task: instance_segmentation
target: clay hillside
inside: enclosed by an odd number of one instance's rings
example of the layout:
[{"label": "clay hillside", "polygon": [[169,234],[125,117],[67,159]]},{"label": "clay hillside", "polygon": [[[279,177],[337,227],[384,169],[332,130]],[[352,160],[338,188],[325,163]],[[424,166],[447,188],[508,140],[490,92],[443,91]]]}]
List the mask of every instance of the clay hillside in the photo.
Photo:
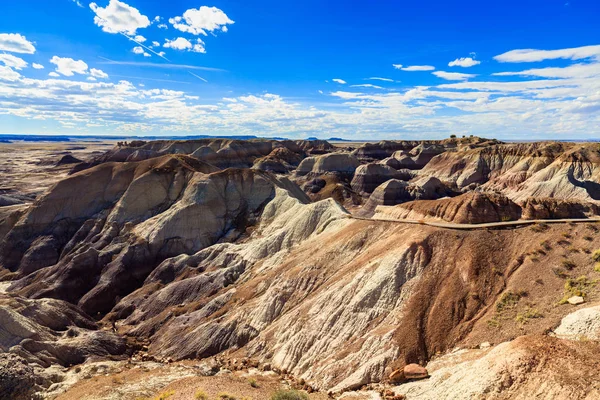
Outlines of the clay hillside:
[{"label": "clay hillside", "polygon": [[[31,184],[19,184],[0,201],[0,399],[243,399],[600,399],[600,263],[600,146],[596,143],[509,143],[473,137],[432,141],[386,141],[345,147],[322,141],[293,141],[212,139],[121,143],[101,152],[57,153],[45,164],[35,164],[38,170],[56,177],[39,193],[30,192]],[[14,182],[25,179],[15,171]]]}]

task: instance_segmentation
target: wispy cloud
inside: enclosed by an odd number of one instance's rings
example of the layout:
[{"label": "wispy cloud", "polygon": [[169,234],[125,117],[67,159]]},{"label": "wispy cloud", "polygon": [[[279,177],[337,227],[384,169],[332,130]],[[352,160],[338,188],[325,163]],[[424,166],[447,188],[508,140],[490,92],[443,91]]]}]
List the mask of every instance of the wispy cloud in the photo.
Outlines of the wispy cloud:
[{"label": "wispy cloud", "polygon": [[588,58],[595,57],[600,59],[600,45],[582,46],[581,47],[553,50],[523,49],[512,50],[494,57],[495,60],[501,62],[515,63],[522,62],[536,62],[553,59],[565,59],[578,60]]},{"label": "wispy cloud", "polygon": [[435,70],[435,67],[430,65],[420,65],[406,66],[406,67],[401,64],[393,64],[393,67],[396,69],[409,72],[422,71],[431,71]]},{"label": "wispy cloud", "polygon": [[370,77],[368,78],[364,78],[367,80],[375,80],[389,82],[394,82],[394,80],[389,78],[377,77]]},{"label": "wispy cloud", "polygon": [[227,72],[223,69],[209,67],[188,65],[183,64],[163,63],[144,62],[126,61],[117,61],[109,59],[104,57],[99,57],[105,61],[99,63],[101,64],[112,65],[118,65],[133,66],[153,68],[170,69],[181,69],[198,70],[218,72]]},{"label": "wispy cloud", "polygon": [[332,81],[340,84],[346,84],[347,82],[342,79],[338,78],[334,78],[333,80],[332,78]]},{"label": "wispy cloud", "polygon": [[383,89],[383,87],[371,84],[357,84],[353,85],[350,85],[350,87],[359,87],[368,88]]},{"label": "wispy cloud", "polygon": [[187,81],[182,81],[165,79],[153,78],[142,77],[138,76],[120,75],[111,74],[111,77],[123,78],[127,79],[136,80],[148,81],[165,82],[171,83],[188,84],[191,82]]},{"label": "wispy cloud", "polygon": [[440,71],[436,71],[432,73],[432,74],[440,78],[447,80],[459,81],[463,81],[477,76],[478,75],[472,74],[459,73],[451,72]]}]

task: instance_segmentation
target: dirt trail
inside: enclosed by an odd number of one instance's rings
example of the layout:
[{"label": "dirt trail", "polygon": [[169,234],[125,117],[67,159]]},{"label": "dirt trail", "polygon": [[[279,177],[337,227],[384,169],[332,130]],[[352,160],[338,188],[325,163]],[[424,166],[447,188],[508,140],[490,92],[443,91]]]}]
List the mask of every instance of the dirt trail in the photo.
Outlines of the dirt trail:
[{"label": "dirt trail", "polygon": [[462,224],[435,222],[423,220],[402,220],[382,218],[368,218],[349,215],[348,218],[360,220],[396,223],[426,225],[434,227],[449,229],[469,230],[510,227],[540,224],[576,223],[600,223],[600,218],[584,218],[562,219],[546,219],[528,220],[506,221],[489,223],[473,224]]}]

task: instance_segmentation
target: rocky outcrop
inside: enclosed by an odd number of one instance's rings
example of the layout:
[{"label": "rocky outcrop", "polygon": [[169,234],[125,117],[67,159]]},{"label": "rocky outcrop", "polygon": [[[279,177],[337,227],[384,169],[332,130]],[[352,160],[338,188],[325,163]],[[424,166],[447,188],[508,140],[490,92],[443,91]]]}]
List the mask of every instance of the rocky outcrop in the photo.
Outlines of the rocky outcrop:
[{"label": "rocky outcrop", "polygon": [[392,206],[414,200],[425,199],[435,199],[456,194],[448,188],[440,181],[436,178],[428,177],[423,178],[418,178],[410,182],[406,182],[392,179],[379,186],[375,189],[358,214],[364,217],[370,217],[375,213],[377,206]]},{"label": "rocky outcrop", "polygon": [[600,347],[595,343],[585,344],[538,335],[520,337],[510,342],[503,343],[488,351],[474,350],[468,351],[464,350],[441,357],[427,366],[431,373],[431,377],[425,380],[406,383],[393,389],[395,393],[411,399],[429,400],[478,398],[496,400],[540,398],[591,399],[600,396],[600,391],[596,383],[596,378],[590,371],[598,367],[598,358]]},{"label": "rocky outcrop", "polygon": [[256,159],[253,168],[259,170],[268,171],[280,174],[284,174],[289,172],[297,167],[303,158],[303,155],[293,152],[287,148],[281,147],[273,150],[268,156]]},{"label": "rocky outcrop", "polygon": [[0,207],[0,243],[6,235],[13,227],[25,212],[27,207],[26,205],[17,205],[11,206]]},{"label": "rocky outcrop", "polygon": [[260,158],[269,156],[272,151],[279,148],[284,148],[304,158],[305,154],[317,154],[330,151],[333,147],[328,143],[315,143],[304,141],[291,141],[287,140],[281,141],[256,139],[247,141],[230,139],[199,139],[182,141],[168,140],[122,144],[88,162],[76,165],[72,170],[71,174],[108,162],[129,162],[142,161],[167,155],[189,155],[199,160],[213,165],[221,169],[230,168],[251,168],[255,161]]},{"label": "rocky outcrop", "polygon": [[221,171],[210,165],[186,156],[165,156],[136,163],[106,163],[74,175],[56,185],[53,189],[23,216],[7,235],[0,248],[0,264],[12,271],[16,271],[23,278],[14,283],[11,289],[27,296],[59,298],[79,305],[91,315],[107,313],[118,300],[139,287],[156,266],[166,258],[181,254],[191,254],[216,243],[236,240],[259,218],[265,206],[274,198],[276,186],[283,188],[304,201],[310,201],[299,188],[284,178],[279,180],[262,171],[230,169]]},{"label": "rocky outcrop", "polygon": [[19,400],[29,400],[35,397],[36,392],[42,388],[39,385],[40,377],[36,375],[31,365],[25,360],[13,354],[5,353],[0,353],[0,398],[4,399]]},{"label": "rocky outcrop", "polygon": [[569,314],[563,318],[559,326],[554,330],[554,334],[560,338],[585,341],[589,340],[600,341],[600,306],[595,306],[581,309]]},{"label": "rocky outcrop", "polygon": [[335,150],[335,146],[334,146],[327,141],[323,140],[297,140],[295,142],[301,150],[309,154],[313,155],[326,154]]},{"label": "rocky outcrop", "polygon": [[375,143],[365,143],[351,153],[361,160],[367,162],[377,160],[382,160],[391,156],[397,151],[407,151],[412,149],[422,143],[418,141],[384,141],[386,140]]},{"label": "rocky outcrop", "polygon": [[404,203],[394,207],[378,208],[376,212],[375,218],[385,218],[419,220],[427,220],[432,219],[461,224],[473,224],[517,220],[521,218],[521,210],[519,206],[503,195],[492,193],[471,192],[456,197],[437,200],[421,200]]},{"label": "rocky outcrop", "polygon": [[71,304],[59,300],[49,299],[34,300],[0,294],[0,351],[17,355],[29,363],[48,367],[53,364],[68,366],[79,364],[90,358],[108,359],[114,356],[122,356],[126,351],[125,339],[112,332],[100,330],[94,321]]},{"label": "rocky outcrop", "polygon": [[498,144],[486,147],[447,152],[435,157],[420,172],[420,176],[432,176],[453,184],[459,189],[469,190],[481,185],[483,190],[501,192],[517,203],[522,203],[531,198],[554,198],[560,200],[572,200],[582,202],[596,202],[600,200],[600,186],[596,183],[600,177],[600,152],[596,145],[588,144],[545,142],[526,144]]},{"label": "rocky outcrop", "polygon": [[600,205],[593,203],[554,199],[555,198],[528,198],[522,205],[522,219],[553,219],[576,218],[586,218],[600,215]]},{"label": "rocky outcrop", "polygon": [[413,194],[410,190],[410,186],[407,182],[394,179],[390,179],[379,186],[375,189],[358,213],[358,215],[365,217],[371,217],[379,205],[391,206],[405,202],[410,201],[414,199]]},{"label": "rocky outcrop", "polygon": [[352,155],[343,153],[333,153],[314,157],[308,157],[301,162],[296,171],[296,176],[305,176],[314,177],[325,174],[335,174],[347,177],[352,177],[356,169],[360,164],[357,158]]},{"label": "rocky outcrop", "polygon": [[456,149],[483,148],[502,143],[498,141],[476,137],[467,137],[465,138],[453,138],[442,140],[406,141],[389,141],[385,140],[377,143],[366,143],[362,145],[352,153],[363,162],[370,162],[376,160],[382,160],[391,156],[396,152],[408,152],[417,147],[441,146],[446,150]]},{"label": "rocky outcrop", "polygon": [[377,163],[369,163],[371,164],[360,165],[355,172],[351,184],[352,189],[356,192],[363,195],[369,195],[381,184],[391,179],[406,180],[406,181],[411,179],[411,175],[395,169],[391,167]]},{"label": "rocky outcrop", "polygon": [[446,147],[440,144],[420,144],[409,151],[401,150],[397,151],[391,156],[398,161],[399,168],[404,168],[412,170],[422,169],[432,158],[446,151]]}]

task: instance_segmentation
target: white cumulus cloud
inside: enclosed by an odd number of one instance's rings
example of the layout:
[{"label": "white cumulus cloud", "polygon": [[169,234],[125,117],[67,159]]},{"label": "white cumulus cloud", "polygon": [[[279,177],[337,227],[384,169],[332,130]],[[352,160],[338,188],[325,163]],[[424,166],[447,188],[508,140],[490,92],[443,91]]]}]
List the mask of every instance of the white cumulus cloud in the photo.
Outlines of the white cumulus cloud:
[{"label": "white cumulus cloud", "polygon": [[516,63],[521,62],[537,62],[552,59],[566,59],[577,60],[594,57],[600,60],[600,45],[582,46],[581,47],[553,50],[523,49],[512,50],[494,57],[495,61],[504,62]]},{"label": "white cumulus cloud", "polygon": [[222,31],[227,32],[227,25],[235,23],[224,12],[216,7],[201,6],[199,9],[190,9],[184,12],[183,16],[179,16],[169,19],[169,23],[171,23],[175,29],[196,35],[207,35],[207,32]]},{"label": "white cumulus cloud", "polygon": [[91,76],[95,78],[105,79],[108,78],[108,74],[107,74],[103,71],[99,69],[91,68],[90,71]]},{"label": "white cumulus cloud", "polygon": [[49,61],[57,66],[55,71],[65,76],[72,76],[75,74],[88,74],[88,65],[84,61],[80,60],[75,60],[71,58],[64,58],[55,56]]},{"label": "white cumulus cloud", "polygon": [[35,69],[43,69],[45,68],[42,64],[34,63],[33,62],[32,67]]},{"label": "white cumulus cloud", "polygon": [[36,52],[35,46],[31,42],[26,39],[26,37],[20,34],[8,33],[0,33],[0,50],[5,51],[19,53],[32,54]]},{"label": "white cumulus cloud", "polygon": [[143,43],[147,40],[144,36],[140,35],[136,35],[133,39],[137,42]]},{"label": "white cumulus cloud", "polygon": [[167,39],[163,47],[167,48],[171,48],[177,50],[185,50],[193,52],[205,53],[204,42],[198,38],[196,43],[194,44],[185,38],[179,37],[173,40]]},{"label": "white cumulus cloud", "polygon": [[432,73],[432,74],[440,78],[447,80],[459,81],[463,81],[473,77],[478,76],[474,74],[456,73],[454,72],[436,71]]},{"label": "white cumulus cloud", "polygon": [[455,66],[465,67],[465,68],[474,66],[480,64],[481,62],[470,57],[465,57],[467,58],[458,58],[448,64],[448,66],[452,67]]},{"label": "white cumulus cloud", "polygon": [[7,66],[0,66],[0,80],[3,80],[11,82],[17,81],[21,76],[18,72],[15,71],[11,68]]},{"label": "white cumulus cloud", "polygon": [[60,77],[60,75],[56,72],[52,71],[54,72],[50,72],[48,75],[52,77]]},{"label": "white cumulus cloud", "polygon": [[5,66],[10,67],[17,70],[20,70],[27,67],[28,63],[24,60],[20,58],[13,55],[7,54],[0,54],[0,62],[2,62]]},{"label": "white cumulus cloud", "polygon": [[148,27],[151,23],[147,16],[143,15],[135,8],[118,0],[110,0],[109,5],[103,8],[94,3],[90,3],[90,7],[96,15],[93,22],[104,30],[103,31],[110,33],[124,33],[135,36],[137,29]]}]

